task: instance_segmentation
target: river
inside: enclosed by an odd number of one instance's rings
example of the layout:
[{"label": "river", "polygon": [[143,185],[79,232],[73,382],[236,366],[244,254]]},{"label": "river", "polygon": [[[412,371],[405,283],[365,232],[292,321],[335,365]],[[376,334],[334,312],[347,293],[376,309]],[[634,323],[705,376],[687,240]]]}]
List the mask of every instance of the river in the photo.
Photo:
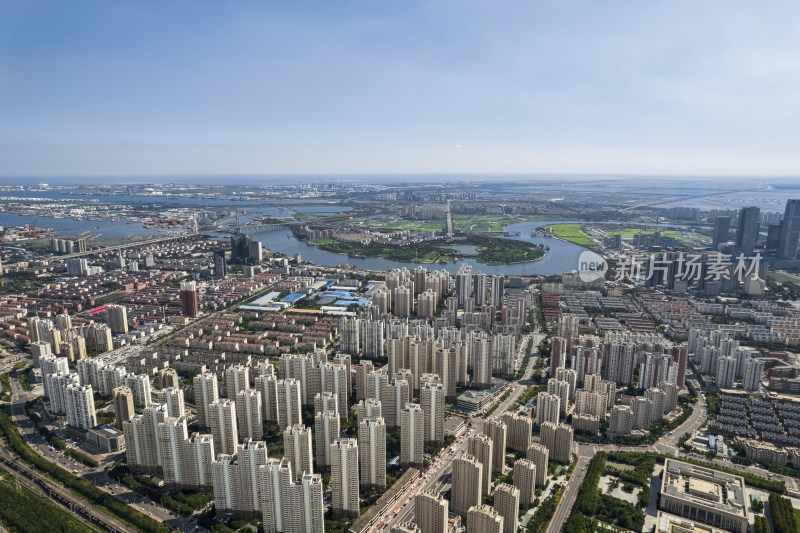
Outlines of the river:
[{"label": "river", "polygon": [[[471,265],[473,270],[491,274],[521,275],[527,276],[559,274],[576,270],[580,254],[588,249],[581,246],[543,235],[530,236],[538,227],[556,223],[564,223],[570,221],[540,221],[518,223],[507,226],[505,230],[509,232],[520,232],[519,236],[510,238],[543,245],[550,248],[541,261],[495,266],[491,266],[469,259],[443,265],[439,264],[422,264],[430,269],[444,269],[455,274],[462,264]],[[291,256],[299,253],[303,259],[318,265],[333,266],[343,263],[351,264],[361,269],[370,270],[386,270],[405,267],[412,270],[421,264],[395,261],[379,258],[352,258],[345,255],[326,251],[296,239],[288,228],[256,233],[251,237],[261,241],[264,247]]]}]

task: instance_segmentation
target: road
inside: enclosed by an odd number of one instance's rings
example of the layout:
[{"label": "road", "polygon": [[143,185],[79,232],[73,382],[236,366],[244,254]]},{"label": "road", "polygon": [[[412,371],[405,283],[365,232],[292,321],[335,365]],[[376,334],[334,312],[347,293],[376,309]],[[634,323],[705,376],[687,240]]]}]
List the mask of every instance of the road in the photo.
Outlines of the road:
[{"label": "road", "polygon": [[571,510],[577,496],[578,491],[585,475],[588,465],[591,459],[590,456],[579,457],[578,462],[573,473],[561,498],[559,504],[547,529],[547,533],[556,533],[561,531],[564,523],[569,516]]},{"label": "road", "polygon": [[[452,484],[452,460],[466,449],[466,437],[474,430],[471,428],[466,431],[449,447],[441,452],[418,482],[408,488],[406,492],[399,496],[396,504],[385,511],[381,521],[376,521],[375,531],[381,531],[393,524],[399,524],[412,520],[414,516],[413,496],[419,492],[432,489],[440,493],[449,490]],[[522,382],[529,382],[539,358],[532,355],[521,381],[509,383],[512,389],[508,397],[500,403],[487,419],[494,419],[501,416],[507,411],[508,407],[520,397],[527,388]],[[474,427],[482,423],[476,415],[471,415],[470,420]],[[527,347],[527,339],[523,345]],[[533,345],[538,347],[538,342]]]},{"label": "road", "polygon": [[547,533],[555,533],[561,530],[574,504],[577,493],[585,475],[585,471],[581,467],[586,466],[597,451],[625,451],[642,452],[651,451],[680,456],[677,443],[685,433],[693,433],[702,425],[706,418],[706,405],[704,396],[701,394],[691,416],[676,429],[663,437],[652,446],[639,446],[597,445],[579,444],[578,449],[579,461],[574,474],[569,481],[548,528]]}]

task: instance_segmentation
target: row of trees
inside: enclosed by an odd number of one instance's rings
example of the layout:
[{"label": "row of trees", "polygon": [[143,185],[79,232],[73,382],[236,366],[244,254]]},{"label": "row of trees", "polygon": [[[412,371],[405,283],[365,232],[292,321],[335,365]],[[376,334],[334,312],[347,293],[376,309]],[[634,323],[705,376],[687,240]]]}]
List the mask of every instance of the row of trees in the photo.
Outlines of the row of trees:
[{"label": "row of trees", "polygon": [[90,532],[94,530],[70,515],[48,499],[33,492],[21,485],[18,491],[5,469],[0,471],[4,475],[0,479],[0,492],[2,496],[0,500],[0,524],[10,531],[21,531],[33,533],[43,532],[72,533],[79,533]]},{"label": "row of trees", "polygon": [[769,497],[770,513],[776,533],[797,533],[797,527],[793,507],[790,500],[772,492]]},{"label": "row of trees", "polygon": [[82,479],[37,454],[25,443],[6,409],[0,412],[0,432],[5,435],[8,448],[19,456],[22,461],[61,484],[61,485],[85,499],[92,505],[108,513],[144,533],[170,533],[171,528],[138,511],[132,507],[117,499],[112,495],[99,489],[90,482]]}]

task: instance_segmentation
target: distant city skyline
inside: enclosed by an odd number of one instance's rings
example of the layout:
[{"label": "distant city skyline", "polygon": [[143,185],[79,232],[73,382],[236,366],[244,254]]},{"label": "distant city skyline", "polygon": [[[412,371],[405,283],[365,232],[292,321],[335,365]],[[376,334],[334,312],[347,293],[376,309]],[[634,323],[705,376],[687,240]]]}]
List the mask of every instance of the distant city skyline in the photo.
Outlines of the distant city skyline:
[{"label": "distant city skyline", "polygon": [[519,173],[796,176],[800,174],[799,131],[800,35],[795,31],[800,5],[786,1],[764,6],[746,2],[599,4],[591,2],[511,2],[499,10],[495,4],[478,2],[315,2],[299,4],[271,2],[136,4],[32,1],[3,3],[0,13],[0,177],[194,175]]}]

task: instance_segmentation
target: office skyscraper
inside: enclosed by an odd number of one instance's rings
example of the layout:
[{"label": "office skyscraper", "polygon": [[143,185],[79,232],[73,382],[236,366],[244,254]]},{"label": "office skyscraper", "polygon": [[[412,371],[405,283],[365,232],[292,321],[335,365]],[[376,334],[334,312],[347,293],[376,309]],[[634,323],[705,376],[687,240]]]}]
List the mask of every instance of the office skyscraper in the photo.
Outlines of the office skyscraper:
[{"label": "office skyscraper", "polygon": [[125,306],[110,304],[106,306],[106,315],[108,324],[113,334],[128,334],[127,310]]},{"label": "office skyscraper", "polygon": [[787,201],[784,216],[781,223],[778,241],[777,258],[783,260],[796,260],[798,251],[798,242],[800,239],[800,199],[792,199]]},{"label": "office skyscraper", "polygon": [[715,219],[712,240],[712,249],[717,250],[720,244],[722,244],[728,241],[730,237],[730,222],[731,220],[729,216],[717,216]]},{"label": "office skyscraper", "polygon": [[198,316],[198,299],[196,282],[192,281],[188,281],[180,283],[180,297],[182,312],[184,316],[194,318]]},{"label": "office skyscraper", "polygon": [[213,256],[214,262],[214,273],[215,277],[220,278],[225,278],[227,275],[227,262],[224,250],[219,250],[214,252]]},{"label": "office skyscraper", "polygon": [[739,213],[738,228],[736,240],[737,249],[741,251],[746,256],[752,256],[758,239],[760,209],[757,207],[746,207],[741,209]]}]

